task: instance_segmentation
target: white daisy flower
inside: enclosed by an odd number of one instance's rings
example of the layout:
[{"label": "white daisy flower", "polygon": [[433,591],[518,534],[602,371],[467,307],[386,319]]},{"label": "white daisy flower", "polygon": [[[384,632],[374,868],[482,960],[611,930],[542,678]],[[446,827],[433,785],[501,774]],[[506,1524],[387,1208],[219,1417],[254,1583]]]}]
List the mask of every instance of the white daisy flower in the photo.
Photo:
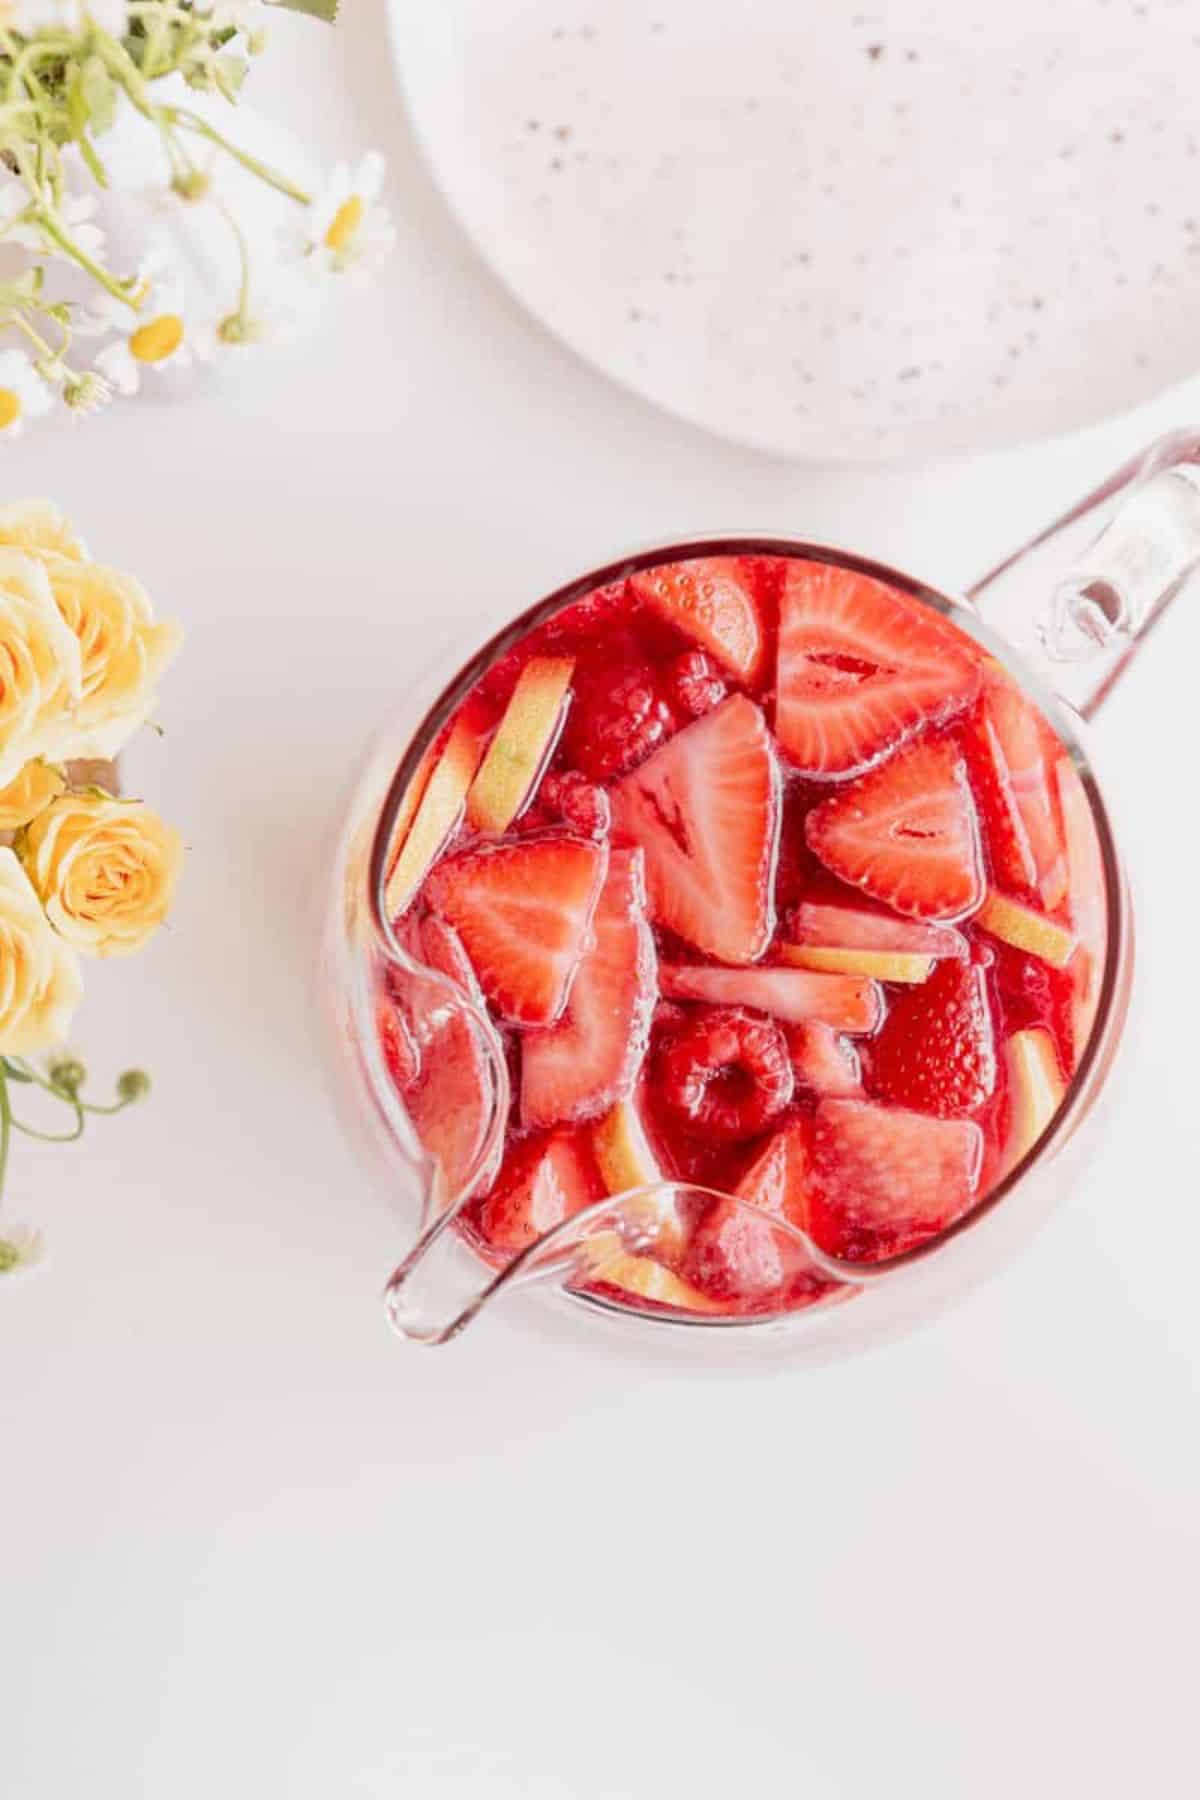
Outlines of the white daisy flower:
[{"label": "white daisy flower", "polygon": [[23,350],[12,348],[0,352],[0,438],[15,438],[21,435],[26,419],[43,415],[53,406],[53,391],[36,369]]},{"label": "white daisy flower", "polygon": [[186,298],[182,281],[157,252],[142,263],[133,292],[139,297],[136,312],[107,294],[94,309],[88,329],[114,329],[118,335],[95,356],[96,369],[120,394],[137,394],[144,371],[186,367],[205,353],[201,323]]},{"label": "white daisy flower", "polygon": [[0,1283],[27,1276],[46,1264],[46,1249],[42,1232],[21,1223],[5,1227],[0,1225]]},{"label": "white daisy flower", "polygon": [[337,163],[325,187],[306,210],[300,222],[287,230],[283,244],[285,255],[320,273],[367,275],[383,261],[394,246],[395,233],[387,210],[378,203],[384,175],[384,158],[374,150],[365,155],[355,171],[347,163]]}]

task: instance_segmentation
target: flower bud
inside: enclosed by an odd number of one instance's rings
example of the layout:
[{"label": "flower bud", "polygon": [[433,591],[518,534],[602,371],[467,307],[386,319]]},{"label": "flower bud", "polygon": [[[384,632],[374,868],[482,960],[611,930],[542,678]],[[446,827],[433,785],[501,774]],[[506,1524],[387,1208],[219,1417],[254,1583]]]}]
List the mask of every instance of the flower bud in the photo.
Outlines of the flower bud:
[{"label": "flower bud", "polygon": [[121,1074],[117,1083],[117,1095],[124,1104],[131,1104],[143,1099],[151,1090],[151,1079],[145,1071],[138,1069],[130,1069]]},{"label": "flower bud", "polygon": [[86,1066],[77,1058],[72,1056],[63,1056],[50,1060],[48,1074],[51,1085],[59,1091],[71,1097],[75,1096],[86,1080],[87,1076]]}]

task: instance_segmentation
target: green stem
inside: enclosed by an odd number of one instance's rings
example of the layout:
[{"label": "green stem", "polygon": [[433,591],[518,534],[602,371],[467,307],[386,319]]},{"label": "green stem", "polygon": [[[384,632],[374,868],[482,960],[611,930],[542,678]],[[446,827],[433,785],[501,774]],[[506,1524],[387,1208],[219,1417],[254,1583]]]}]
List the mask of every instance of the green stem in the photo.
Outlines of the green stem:
[{"label": "green stem", "polygon": [[21,330],[42,353],[45,357],[52,361],[58,361],[68,345],[69,338],[65,339],[57,355],[48,343],[20,313],[15,312],[0,321],[0,329],[12,326]]},{"label": "green stem", "polygon": [[37,221],[43,231],[74,261],[111,295],[136,312],[138,308],[138,302],[131,293],[81,249],[48,213],[42,212]]},{"label": "green stem", "polygon": [[237,317],[244,327],[248,318],[250,287],[250,263],[248,246],[243,232],[232,212],[223,202],[218,200],[216,206],[228,224],[236,242],[240,267],[240,280],[237,307]]},{"label": "green stem", "polygon": [[51,1133],[37,1130],[11,1115],[11,1124],[13,1128],[25,1135],[44,1142],[57,1143],[75,1142],[82,1136],[85,1124],[82,1108],[76,1107],[76,1125],[71,1131],[64,1133]]},{"label": "green stem", "polygon": [[[70,1105],[80,1112],[85,1114],[113,1116],[136,1102],[132,1099],[119,1099],[108,1106],[84,1101],[79,1096],[55,1084],[40,1072],[35,1064],[22,1057],[8,1057],[7,1062],[12,1073],[37,1085],[53,1097]],[[0,1064],[0,1075],[4,1074],[4,1067]]]},{"label": "green stem", "polygon": [[290,180],[235,145],[199,116],[183,107],[154,108],[165,117],[169,123],[202,136],[266,183],[301,205],[311,205],[311,195]]}]

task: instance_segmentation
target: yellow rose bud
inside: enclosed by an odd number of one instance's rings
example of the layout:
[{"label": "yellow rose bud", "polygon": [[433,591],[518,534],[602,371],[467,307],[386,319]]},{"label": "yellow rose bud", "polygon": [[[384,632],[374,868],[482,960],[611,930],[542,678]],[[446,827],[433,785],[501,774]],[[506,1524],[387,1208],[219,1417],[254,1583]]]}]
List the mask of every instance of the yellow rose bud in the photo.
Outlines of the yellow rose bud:
[{"label": "yellow rose bud", "polygon": [[181,641],[181,628],[170,622],[155,622],[150,598],[135,578],[92,563],[76,561],[53,552],[40,552],[39,557],[47,573],[58,610],[79,643],[82,666],[82,698],[75,715],[66,754],[74,758],[112,758],[155,708],[157,680]]},{"label": "yellow rose bud", "polygon": [[57,505],[46,499],[33,499],[14,502],[0,508],[0,544],[32,551],[48,550],[78,560],[86,553],[68,518]]},{"label": "yellow rose bud", "polygon": [[82,993],[82,984],[75,954],[52,929],[28,878],[11,849],[0,849],[0,1054],[25,1055],[49,1046],[64,1037]]},{"label": "yellow rose bud", "polygon": [[138,949],[166,917],[181,865],[184,846],[177,833],[144,804],[69,792],[53,802],[27,829],[21,848],[23,864],[55,930],[77,950],[103,957],[130,953]]},{"label": "yellow rose bud", "polygon": [[34,556],[0,545],[0,787],[15,779],[28,761],[39,756],[60,756],[81,694],[81,647],[57,607],[46,571]]},{"label": "yellow rose bud", "polygon": [[40,760],[32,760],[26,764],[17,777],[0,791],[0,830],[13,831],[25,826],[48,806],[66,788],[65,778],[59,770]]}]

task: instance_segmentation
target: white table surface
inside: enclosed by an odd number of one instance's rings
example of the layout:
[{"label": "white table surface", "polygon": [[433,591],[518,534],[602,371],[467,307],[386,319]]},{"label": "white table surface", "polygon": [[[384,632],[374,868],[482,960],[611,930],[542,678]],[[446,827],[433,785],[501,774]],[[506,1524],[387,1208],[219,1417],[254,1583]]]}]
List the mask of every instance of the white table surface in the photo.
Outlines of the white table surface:
[{"label": "white table surface", "polygon": [[130,761],[135,781],[187,829],[191,864],[175,924],[141,961],[94,977],[76,1035],[101,1069],[144,1060],[157,1080],[153,1103],[68,1152],[18,1145],[7,1208],[46,1227],[55,1269],[0,1299],[0,1785],[7,1800],[207,1800],[213,1795],[579,1800],[778,1791],[823,1800],[1194,1793],[1200,1352],[1195,739],[1200,615],[1173,617],[1100,727],[1142,913],[1139,1013],[1122,1108],[1090,1177],[1010,1271],[905,1344],[827,1370],[753,1382],[697,1381],[548,1350],[509,1313],[443,1352],[417,1352],[390,1339],[376,1296],[397,1244],[393,1223],[344,1147],[326,1101],[309,985],[330,846],[349,776],[374,722],[456,624],[489,624],[557,577],[638,539],[740,523],[843,540],[954,585],[1160,429],[1200,413],[1200,386],[1075,440],[933,470],[859,474],[788,465],[719,446],[622,395],[535,329],[477,262],[414,154],[382,49],[380,0],[358,0],[336,39],[291,19],[276,28],[287,49],[259,78],[259,102],[319,120],[319,150],[376,140],[388,150],[401,247],[386,279],[335,316],[309,356],[184,410],[134,404],[75,434],[29,436],[6,466],[10,493],[51,491],[75,513],[101,553],[135,568],[191,637],[166,693],[164,741],[148,737]]}]

